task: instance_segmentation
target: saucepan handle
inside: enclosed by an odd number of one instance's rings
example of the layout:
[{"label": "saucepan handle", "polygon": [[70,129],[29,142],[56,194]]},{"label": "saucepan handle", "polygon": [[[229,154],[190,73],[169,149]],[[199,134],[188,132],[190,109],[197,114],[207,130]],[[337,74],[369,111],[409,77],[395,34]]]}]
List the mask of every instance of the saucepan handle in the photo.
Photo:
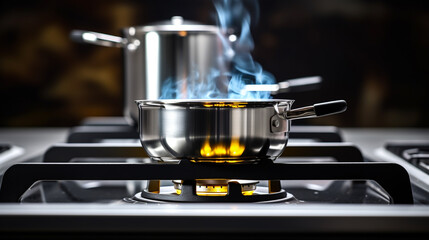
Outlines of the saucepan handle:
[{"label": "saucepan handle", "polygon": [[313,77],[308,77],[292,79],[287,80],[278,83],[279,89],[276,91],[272,92],[272,94],[286,93],[289,92],[298,92],[311,90],[319,88],[322,82],[322,78],[319,76],[311,76]]},{"label": "saucepan handle", "polygon": [[75,41],[77,42],[88,43],[96,45],[111,47],[122,47],[126,46],[127,42],[127,39],[120,37],[106,34],[89,31],[77,30],[73,30],[70,34],[70,38]]},{"label": "saucepan handle", "polygon": [[305,91],[312,90],[319,88],[323,79],[319,76],[311,76],[313,77],[308,77],[293,79],[286,80],[275,84],[246,84],[242,90],[241,89],[241,94],[244,95],[248,92],[271,92],[271,95],[275,95],[280,93],[295,92]]},{"label": "saucepan handle", "polygon": [[326,102],[314,104],[313,106],[309,106],[286,111],[282,114],[285,119],[292,120],[308,118],[327,116],[330,115],[343,112],[347,109],[347,105],[346,101],[342,100],[338,100],[334,101]]}]

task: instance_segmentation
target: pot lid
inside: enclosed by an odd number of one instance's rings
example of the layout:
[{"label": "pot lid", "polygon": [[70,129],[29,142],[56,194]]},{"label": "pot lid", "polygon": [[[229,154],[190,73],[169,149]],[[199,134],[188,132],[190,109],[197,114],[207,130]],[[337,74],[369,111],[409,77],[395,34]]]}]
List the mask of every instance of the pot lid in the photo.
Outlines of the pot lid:
[{"label": "pot lid", "polygon": [[217,26],[211,25],[205,25],[198,22],[193,21],[185,20],[180,16],[174,16],[169,20],[161,21],[153,23],[149,25],[137,27],[135,29],[145,32],[156,31],[174,32],[179,31],[204,32],[211,32],[216,33],[220,30]]}]

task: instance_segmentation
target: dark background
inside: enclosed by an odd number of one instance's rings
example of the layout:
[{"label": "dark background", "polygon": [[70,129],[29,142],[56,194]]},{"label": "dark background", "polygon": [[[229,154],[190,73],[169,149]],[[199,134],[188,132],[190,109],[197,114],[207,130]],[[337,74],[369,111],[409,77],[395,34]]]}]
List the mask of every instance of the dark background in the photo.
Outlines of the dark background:
[{"label": "dark background", "polygon": [[[327,0],[265,0],[260,2],[260,15],[258,24],[251,27],[255,43],[254,58],[279,81],[290,78],[320,75],[325,80],[319,90],[304,93],[284,94],[278,97],[296,99],[295,107],[336,99],[345,99],[350,104],[347,112],[340,115],[308,121],[303,123],[352,127],[429,127],[429,112],[427,96],[429,85],[429,14],[427,1]],[[120,49],[74,43],[69,38],[70,30],[81,29],[119,35],[121,28],[138,25],[147,25],[154,21],[165,20],[175,15],[180,15],[187,19],[215,25],[214,7],[211,0],[179,1],[175,0],[141,1],[68,1],[34,1],[30,3],[17,1],[2,1],[0,9],[0,101],[1,112],[0,126],[75,126],[84,118],[90,116],[113,116],[122,114],[122,58]]]}]

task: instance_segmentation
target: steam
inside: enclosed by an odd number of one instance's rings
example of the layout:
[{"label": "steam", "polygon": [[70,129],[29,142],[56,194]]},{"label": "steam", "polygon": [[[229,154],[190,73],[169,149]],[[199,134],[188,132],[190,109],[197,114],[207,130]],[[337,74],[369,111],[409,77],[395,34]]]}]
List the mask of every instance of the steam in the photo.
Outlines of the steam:
[{"label": "steam", "polygon": [[217,84],[219,81],[219,79],[222,75],[219,70],[213,68],[207,76],[201,76],[204,78],[202,82],[200,78],[200,74],[198,71],[194,71],[188,75],[187,79],[178,80],[171,77],[169,78],[163,83],[162,92],[160,99],[216,99],[227,98],[228,94],[220,89],[222,89]]},{"label": "steam", "polygon": [[252,17],[248,8],[253,9],[253,20],[257,19],[259,15],[258,1],[254,0],[246,1],[246,5],[242,0],[214,0],[214,4],[217,14],[217,18],[218,26],[221,30],[219,37],[223,46],[223,53],[218,59],[222,67],[229,63],[228,71],[223,71],[223,69],[212,69],[204,76],[200,76],[199,70],[194,70],[184,79],[175,79],[171,78],[167,79],[163,85],[161,99],[215,99],[219,98],[240,99],[267,99],[271,98],[270,92],[264,91],[242,91],[246,84],[274,84],[276,81],[273,75],[263,70],[262,66],[253,60],[251,52],[254,48],[254,44],[250,29]]}]

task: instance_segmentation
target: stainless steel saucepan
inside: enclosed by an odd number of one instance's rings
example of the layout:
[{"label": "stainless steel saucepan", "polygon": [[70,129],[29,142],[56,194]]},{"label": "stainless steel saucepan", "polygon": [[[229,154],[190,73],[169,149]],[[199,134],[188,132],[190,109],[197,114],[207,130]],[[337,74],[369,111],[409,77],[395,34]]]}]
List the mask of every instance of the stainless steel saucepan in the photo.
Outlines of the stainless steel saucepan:
[{"label": "stainless steel saucepan", "polygon": [[[76,30],[72,31],[70,36],[74,41],[110,47],[118,47],[123,49],[124,63],[124,115],[132,123],[138,123],[138,112],[134,104],[135,99],[158,99],[162,94],[162,87],[169,83],[173,84],[189,78],[193,80],[188,82],[186,87],[190,89],[194,86],[206,85],[208,80],[205,76],[215,69],[218,76],[223,76],[215,80],[222,82],[221,86],[231,69],[230,60],[225,57],[226,46],[230,46],[227,35],[219,27],[185,20],[179,16],[174,16],[169,20],[142,26],[135,26],[122,29],[122,37],[89,31]],[[316,86],[321,81],[321,77],[310,77],[312,78],[295,79],[271,85],[245,86],[244,91],[268,91],[274,94],[289,91],[294,91]],[[187,94],[187,90],[181,89],[183,98],[190,98]],[[227,94],[228,89],[222,86],[219,90]]]},{"label": "stainless steel saucepan", "polygon": [[139,131],[141,143],[151,158],[167,161],[181,159],[188,159],[198,162],[248,162],[263,159],[275,160],[283,151],[287,143],[291,120],[324,116],[342,112],[346,110],[347,106],[344,100],[320,103],[310,106],[291,110],[293,100],[257,100],[253,101],[233,100],[140,100],[136,101],[139,111]]},{"label": "stainless steel saucepan", "polygon": [[171,80],[179,81],[197,71],[201,77],[195,79],[195,83],[206,80],[202,77],[213,69],[217,69],[221,74],[227,71],[224,62],[218,60],[223,51],[223,46],[218,35],[222,33],[218,27],[211,25],[207,25],[185,20],[177,15],[169,20],[142,26],[135,26],[122,29],[122,37],[89,31],[76,30],[72,31],[70,36],[74,41],[110,47],[119,47],[123,49],[124,63],[124,116],[133,122],[138,120],[138,112],[135,106],[134,99],[158,99],[162,94],[162,87],[166,81]]}]

